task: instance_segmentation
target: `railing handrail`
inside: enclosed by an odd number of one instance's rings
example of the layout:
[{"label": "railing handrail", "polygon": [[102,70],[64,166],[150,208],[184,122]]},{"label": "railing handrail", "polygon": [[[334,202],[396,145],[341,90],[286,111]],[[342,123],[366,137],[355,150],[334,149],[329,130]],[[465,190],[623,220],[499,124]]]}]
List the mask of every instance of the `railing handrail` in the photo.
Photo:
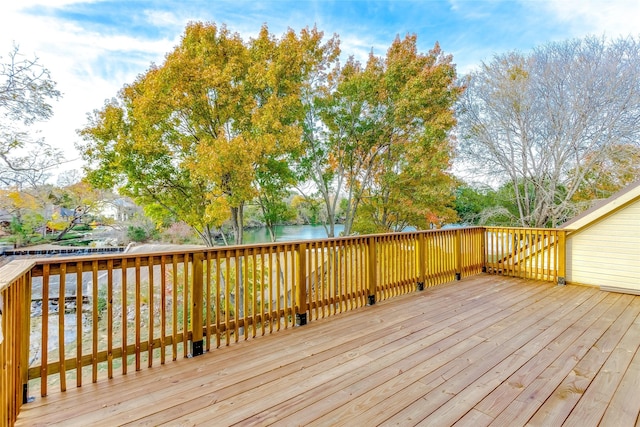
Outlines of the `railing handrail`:
[{"label": "railing handrail", "polygon": [[[125,259],[129,260],[142,257],[157,256],[182,256],[186,254],[200,254],[213,253],[221,251],[250,250],[266,248],[278,248],[292,245],[297,246],[303,243],[316,242],[340,242],[351,241],[358,238],[381,238],[393,235],[423,234],[427,235],[448,232],[454,233],[458,230],[483,230],[489,228],[499,228],[495,227],[469,226],[471,227],[457,227],[425,230],[405,231],[394,233],[381,233],[362,235],[341,236],[309,240],[300,240],[269,242],[234,245],[230,245],[207,247],[191,247],[187,249],[173,249],[156,251],[134,252],[108,253],[51,257],[38,257],[25,260],[12,260],[6,265],[0,268],[0,290],[11,283],[12,279],[21,275],[19,269],[23,267],[19,266],[14,270],[7,267],[22,262],[31,264],[25,271],[48,264],[87,262],[88,261],[104,261]],[[37,277],[42,273],[36,270],[32,277]],[[5,276],[12,278],[5,280]]]},{"label": "railing handrail", "polygon": [[21,260],[13,260],[0,268],[0,293],[6,289],[19,277],[32,270],[35,265],[37,265],[38,260],[34,259],[25,259]]}]

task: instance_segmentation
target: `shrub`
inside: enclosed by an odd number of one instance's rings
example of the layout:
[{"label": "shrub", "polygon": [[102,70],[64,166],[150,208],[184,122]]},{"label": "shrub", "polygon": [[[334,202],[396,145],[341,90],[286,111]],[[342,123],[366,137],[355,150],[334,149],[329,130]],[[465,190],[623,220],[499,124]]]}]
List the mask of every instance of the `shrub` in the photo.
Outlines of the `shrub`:
[{"label": "shrub", "polygon": [[163,232],[165,239],[174,244],[183,244],[191,241],[195,238],[192,228],[183,222],[178,222],[173,224]]},{"label": "shrub", "polygon": [[131,241],[138,242],[143,242],[149,239],[149,236],[147,232],[144,228],[137,226],[130,225],[128,228],[127,232],[127,236]]}]

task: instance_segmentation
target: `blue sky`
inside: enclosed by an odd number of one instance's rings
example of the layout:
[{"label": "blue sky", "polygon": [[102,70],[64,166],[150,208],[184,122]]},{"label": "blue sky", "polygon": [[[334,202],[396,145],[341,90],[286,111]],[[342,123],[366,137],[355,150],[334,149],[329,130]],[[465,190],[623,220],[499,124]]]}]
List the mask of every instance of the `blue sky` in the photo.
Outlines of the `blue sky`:
[{"label": "blue sky", "polygon": [[[280,0],[140,1],[7,0],[0,7],[0,54],[4,59],[14,43],[20,46],[20,52],[30,57],[37,56],[51,72],[64,96],[54,105],[55,115],[50,121],[37,127],[46,141],[63,149],[69,161],[79,157],[73,146],[79,139],[75,131],[85,125],[87,113],[102,106],[105,100],[116,95],[118,90],[148,68],[152,62],[161,63],[165,54],[178,44],[186,24],[191,21],[203,21],[224,24],[247,39],[256,34],[265,22],[273,34],[280,35],[288,28],[297,30],[315,25],[327,35],[338,34],[344,56],[353,55],[363,61],[371,50],[382,56],[396,35],[417,34],[420,49],[427,52],[437,40],[445,53],[452,54],[460,75],[470,72],[483,61],[490,61],[493,55],[513,50],[525,51],[548,42],[592,35],[614,38],[640,34],[637,18],[640,14],[640,2],[636,0],[447,0],[396,0],[376,1],[354,0]],[[62,169],[77,168],[82,164],[75,160]]]}]

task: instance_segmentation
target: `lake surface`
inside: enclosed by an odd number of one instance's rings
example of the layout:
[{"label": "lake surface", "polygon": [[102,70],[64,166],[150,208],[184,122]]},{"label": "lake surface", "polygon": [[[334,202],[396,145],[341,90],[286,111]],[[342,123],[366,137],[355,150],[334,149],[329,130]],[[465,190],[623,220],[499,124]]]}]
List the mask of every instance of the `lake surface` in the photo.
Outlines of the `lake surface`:
[{"label": "lake surface", "polygon": [[[326,230],[322,225],[312,226],[314,225],[286,225],[282,226],[276,226],[276,242],[304,240],[322,239],[327,238]],[[243,238],[245,244],[262,243],[271,241],[269,233],[266,227],[244,230]],[[341,224],[336,224],[334,228],[336,237],[345,227]]]}]

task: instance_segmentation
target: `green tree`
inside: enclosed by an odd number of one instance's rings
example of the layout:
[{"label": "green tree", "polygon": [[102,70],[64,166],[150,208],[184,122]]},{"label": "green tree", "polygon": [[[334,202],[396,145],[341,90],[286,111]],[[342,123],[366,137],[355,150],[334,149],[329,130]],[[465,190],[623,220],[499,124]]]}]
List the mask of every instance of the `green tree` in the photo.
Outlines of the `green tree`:
[{"label": "green tree", "polygon": [[12,235],[13,241],[18,245],[31,242],[36,237],[37,232],[45,233],[46,218],[44,217],[45,209],[41,195],[42,189],[38,188],[27,191],[21,190],[15,187],[8,189],[0,189],[0,208],[11,214],[12,218],[9,229]]},{"label": "green tree", "polygon": [[261,218],[268,230],[270,235],[271,241],[276,241],[275,226],[284,222],[294,219],[296,214],[292,207],[286,202],[289,195],[289,189],[295,181],[294,177],[287,163],[282,161],[272,160],[263,168],[256,170],[256,180],[259,186],[257,200],[261,213]]},{"label": "green tree", "polygon": [[150,237],[145,229],[145,228],[139,226],[129,225],[127,229],[127,236],[131,241],[136,242],[143,242],[147,241]]},{"label": "green tree", "polygon": [[321,218],[321,212],[323,201],[320,199],[314,199],[298,195],[292,197],[290,205],[295,211],[299,222],[304,224],[319,225],[323,222]]},{"label": "green tree", "polygon": [[335,236],[335,225],[342,195],[344,177],[338,173],[333,162],[332,147],[329,140],[328,131],[323,119],[327,105],[327,99],[336,88],[337,78],[340,71],[339,62],[340,49],[338,37],[335,35],[324,44],[316,43],[307,51],[311,59],[302,87],[301,98],[304,109],[304,117],[302,123],[302,154],[294,164],[298,180],[297,190],[307,202],[298,204],[302,209],[301,215],[312,224],[323,224],[329,238]]},{"label": "green tree", "polygon": [[56,241],[60,241],[69,231],[82,224],[86,225],[92,221],[98,213],[106,195],[104,191],[96,190],[85,180],[81,180],[61,188],[54,188],[49,195],[49,200],[59,207],[68,209],[73,211],[73,216],[67,219],[55,221],[53,219],[47,223],[53,229],[59,231]]},{"label": "green tree", "polygon": [[416,35],[409,35],[402,39],[395,39],[383,60],[371,54],[365,68],[351,58],[340,71],[336,89],[327,99],[323,115],[328,131],[329,154],[326,163],[335,176],[344,179],[344,191],[347,200],[345,212],[345,234],[350,234],[361,203],[369,206],[359,214],[368,216],[368,220],[360,219],[359,224],[370,221],[380,230],[399,230],[410,224],[422,228],[454,219],[453,198],[454,180],[448,172],[453,147],[449,134],[455,124],[453,106],[463,89],[455,84],[456,75],[451,56],[443,55],[437,43],[427,54],[418,53]]},{"label": "green tree", "polygon": [[477,225],[484,224],[484,219],[483,215],[487,214],[488,209],[493,208],[497,202],[497,198],[496,191],[488,186],[483,186],[475,187],[463,183],[457,187],[456,192],[455,205],[455,209],[460,220],[466,224]]}]

